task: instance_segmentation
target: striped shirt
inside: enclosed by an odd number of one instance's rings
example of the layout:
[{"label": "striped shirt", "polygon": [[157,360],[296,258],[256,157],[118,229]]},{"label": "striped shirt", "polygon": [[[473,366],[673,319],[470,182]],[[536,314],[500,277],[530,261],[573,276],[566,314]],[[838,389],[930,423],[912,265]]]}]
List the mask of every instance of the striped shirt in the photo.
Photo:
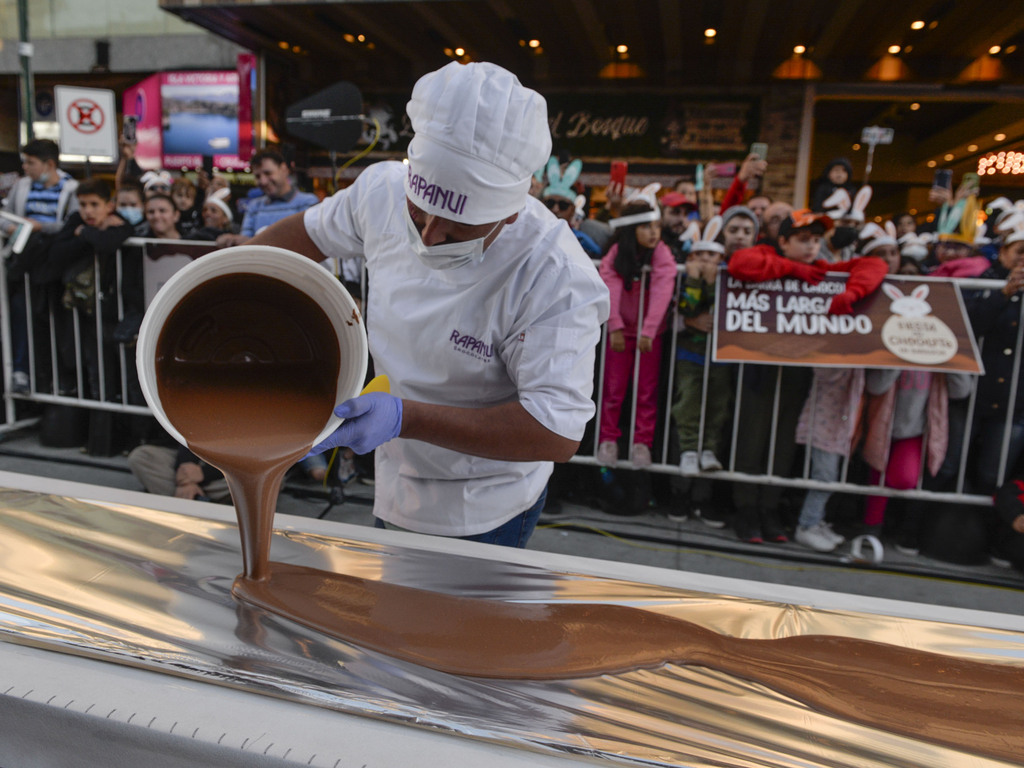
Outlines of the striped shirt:
[{"label": "striped shirt", "polygon": [[295,213],[304,211],[319,202],[319,198],[315,194],[301,192],[293,188],[291,194],[284,198],[273,198],[266,195],[257,198],[251,201],[246,210],[240,232],[243,236],[252,237],[266,227]]},{"label": "striped shirt", "polygon": [[64,185],[65,180],[62,176],[57,184],[47,188],[41,181],[36,181],[31,184],[26,200],[25,217],[41,222],[58,222],[58,212],[60,195]]}]

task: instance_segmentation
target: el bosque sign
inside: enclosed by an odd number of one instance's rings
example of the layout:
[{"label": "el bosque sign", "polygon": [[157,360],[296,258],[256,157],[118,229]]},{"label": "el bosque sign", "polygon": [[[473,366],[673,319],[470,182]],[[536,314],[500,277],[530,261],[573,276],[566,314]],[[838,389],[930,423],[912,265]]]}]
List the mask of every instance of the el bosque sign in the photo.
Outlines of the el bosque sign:
[{"label": "el bosque sign", "polygon": [[[729,155],[743,155],[759,131],[760,104],[757,98],[739,98],[731,99],[689,96],[668,96],[645,94],[630,97],[592,93],[588,94],[558,94],[546,96],[552,140],[556,150],[566,150],[574,156],[604,157],[721,159]],[[386,151],[403,151],[413,135],[405,110],[406,97],[380,96],[366,98],[367,111],[381,122],[381,137],[377,147]],[[372,130],[360,142],[365,145],[372,137]]]}]

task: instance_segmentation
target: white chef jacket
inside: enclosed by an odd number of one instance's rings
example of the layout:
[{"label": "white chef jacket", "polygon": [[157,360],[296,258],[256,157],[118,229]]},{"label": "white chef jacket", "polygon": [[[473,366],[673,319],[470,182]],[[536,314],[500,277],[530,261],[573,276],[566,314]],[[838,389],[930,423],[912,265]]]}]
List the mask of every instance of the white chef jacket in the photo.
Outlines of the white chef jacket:
[{"label": "white chef jacket", "polygon": [[[409,245],[406,221],[408,211],[403,183],[407,166],[396,162],[381,162],[366,168],[353,185],[305,212],[304,221],[308,235],[325,256],[340,258],[365,256],[369,279],[367,321],[369,348],[377,373],[389,376],[394,396],[426,403],[481,408],[517,401],[547,429],[578,441],[595,409],[592,399],[595,347],[609,312],[608,290],[568,227],[531,196],[513,224],[505,226],[479,262],[450,270],[433,270],[421,263]],[[468,455],[420,441],[397,438],[377,448],[374,515],[397,526],[422,533],[456,536],[474,535],[494,529],[529,508],[537,500],[552,471],[553,463],[500,461]]]}]

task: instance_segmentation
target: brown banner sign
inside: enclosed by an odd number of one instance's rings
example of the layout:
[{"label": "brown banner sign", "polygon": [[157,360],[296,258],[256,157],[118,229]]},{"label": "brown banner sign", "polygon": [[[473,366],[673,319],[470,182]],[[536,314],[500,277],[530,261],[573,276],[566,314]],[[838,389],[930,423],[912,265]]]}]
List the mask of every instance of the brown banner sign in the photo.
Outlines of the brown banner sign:
[{"label": "brown banner sign", "polygon": [[983,370],[958,285],[949,281],[923,278],[887,277],[880,289],[855,304],[851,315],[828,315],[831,297],[844,291],[846,276],[832,273],[816,286],[789,277],[761,283],[745,283],[723,273],[717,283],[714,361],[814,366],[830,366],[914,369],[982,374]]}]

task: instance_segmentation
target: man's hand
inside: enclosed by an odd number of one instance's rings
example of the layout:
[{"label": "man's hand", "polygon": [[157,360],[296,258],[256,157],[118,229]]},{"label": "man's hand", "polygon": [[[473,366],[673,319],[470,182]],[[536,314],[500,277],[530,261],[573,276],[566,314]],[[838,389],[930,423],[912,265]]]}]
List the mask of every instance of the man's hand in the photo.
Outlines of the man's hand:
[{"label": "man's hand", "polygon": [[940,187],[932,186],[929,191],[928,198],[930,202],[939,205],[950,202],[952,198],[952,194],[950,190],[944,187]]},{"label": "man's hand", "polygon": [[203,481],[204,475],[202,467],[198,463],[192,462],[184,462],[177,467],[175,478],[177,486],[184,486],[192,484],[198,485]]},{"label": "man's hand", "polygon": [[366,454],[383,444],[399,436],[402,426],[403,405],[401,399],[385,392],[372,392],[343,402],[334,409],[334,414],[346,420],[331,435],[311,449],[310,455],[315,455],[333,448],[348,447],[358,454]]},{"label": "man's hand", "polygon": [[203,492],[200,486],[196,484],[189,484],[185,485],[178,485],[175,490],[174,497],[182,499],[191,500],[203,495]]},{"label": "man's hand", "polygon": [[245,236],[240,234],[225,233],[218,236],[215,243],[220,247],[229,247],[244,244],[250,239]]},{"label": "man's hand", "polygon": [[624,333],[621,329],[619,330],[611,331],[609,334],[609,343],[612,350],[616,352],[625,352],[625,342]]},{"label": "man's hand", "polygon": [[645,336],[640,336],[638,340],[638,348],[641,353],[648,353],[652,351],[653,347],[653,341],[651,337]]},{"label": "man's hand", "polygon": [[767,169],[767,162],[756,154],[750,153],[742,163],[738,172],[738,178],[745,184],[755,178],[762,178]]},{"label": "man's hand", "polygon": [[1011,271],[1003,288],[1002,291],[1007,298],[1011,297],[1018,292],[1024,287],[1024,267],[1016,267]]}]

